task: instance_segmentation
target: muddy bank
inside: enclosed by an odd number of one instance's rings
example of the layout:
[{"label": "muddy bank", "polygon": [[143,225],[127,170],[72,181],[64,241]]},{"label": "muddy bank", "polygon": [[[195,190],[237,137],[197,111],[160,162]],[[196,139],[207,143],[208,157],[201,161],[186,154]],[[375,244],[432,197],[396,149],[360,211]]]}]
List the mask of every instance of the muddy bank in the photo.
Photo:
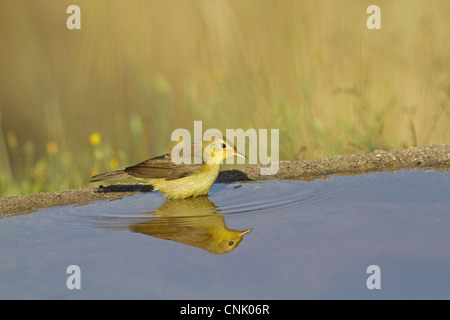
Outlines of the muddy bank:
[{"label": "muddy bank", "polygon": [[[380,171],[393,171],[403,169],[432,169],[444,171],[450,171],[450,145],[431,145],[388,151],[377,150],[371,153],[339,156],[313,160],[287,161],[280,161],[277,174],[271,176],[261,175],[260,165],[249,165],[236,170],[229,170],[221,172],[216,182],[226,182],[271,179],[293,179],[310,180],[320,177],[331,175],[352,175]],[[138,192],[148,192],[152,190],[151,186],[132,184],[128,183],[105,186],[91,186],[74,189],[43,193],[0,198],[0,216],[12,213],[34,210],[45,207],[89,202],[104,199],[115,199]]]}]

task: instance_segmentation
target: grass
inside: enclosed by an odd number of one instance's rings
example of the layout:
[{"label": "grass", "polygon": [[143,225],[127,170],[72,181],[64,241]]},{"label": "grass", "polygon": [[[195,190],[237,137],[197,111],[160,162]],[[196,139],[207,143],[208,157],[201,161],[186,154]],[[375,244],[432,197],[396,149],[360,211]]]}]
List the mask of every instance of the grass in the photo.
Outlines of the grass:
[{"label": "grass", "polygon": [[0,57],[0,196],[46,191],[87,185],[91,174],[123,167],[169,151],[171,132],[177,128],[193,129],[193,120],[203,120],[203,130],[209,128],[276,129],[280,129],[280,159],[303,159],[424,144],[449,143],[450,137],[450,42],[450,1],[438,0],[426,3],[418,0],[376,1],[381,9],[381,30],[368,30],[366,9],[372,2],[359,0],[257,1],[159,1],[131,0],[127,3],[104,1],[78,1],[82,14],[82,30],[68,30],[65,26],[67,2],[55,0],[18,0],[0,2],[0,29],[2,44]]}]

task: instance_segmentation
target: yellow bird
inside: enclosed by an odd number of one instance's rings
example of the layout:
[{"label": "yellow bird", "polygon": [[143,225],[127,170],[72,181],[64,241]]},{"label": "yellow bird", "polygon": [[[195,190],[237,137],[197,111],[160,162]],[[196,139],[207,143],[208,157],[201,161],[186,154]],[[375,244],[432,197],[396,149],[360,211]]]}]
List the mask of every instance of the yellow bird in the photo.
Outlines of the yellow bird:
[{"label": "yellow bird", "polygon": [[[241,231],[228,228],[225,222],[224,216],[218,207],[206,196],[179,200],[166,200],[161,207],[156,210],[151,212],[145,212],[152,216],[137,223],[132,223],[127,227],[130,231],[144,234],[159,238],[177,242],[204,250],[214,254],[225,254],[230,252],[237,248],[244,236],[253,230],[252,228]],[[117,228],[116,221],[113,228]]]},{"label": "yellow bird", "polygon": [[171,152],[161,156],[146,160],[140,163],[121,170],[96,175],[91,178],[91,182],[132,178],[143,180],[153,186],[154,190],[158,190],[164,194],[167,199],[181,199],[199,196],[207,194],[219,174],[220,168],[226,158],[234,156],[244,158],[248,158],[243,154],[238,152],[232,143],[228,141],[223,137],[216,137],[212,142],[208,141],[202,142],[202,152],[203,156],[200,164],[193,161],[200,156],[195,153],[195,147],[192,143],[191,150],[191,159],[190,164],[176,164],[172,161]]}]

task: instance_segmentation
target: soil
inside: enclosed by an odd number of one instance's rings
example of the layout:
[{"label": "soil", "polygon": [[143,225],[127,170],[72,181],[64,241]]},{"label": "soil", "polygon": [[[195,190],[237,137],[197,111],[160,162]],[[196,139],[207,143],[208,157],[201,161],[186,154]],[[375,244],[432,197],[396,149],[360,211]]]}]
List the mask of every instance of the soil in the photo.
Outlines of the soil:
[{"label": "soil", "polygon": [[[381,171],[393,171],[405,169],[420,169],[425,170],[429,169],[450,172],[450,145],[431,145],[406,148],[388,151],[378,150],[370,153],[339,156],[313,160],[283,161],[278,162],[278,172],[274,175],[261,175],[261,165],[248,165],[238,169],[222,171],[215,182],[229,182],[270,179],[289,179],[310,180],[332,175],[356,175]],[[153,189],[149,185],[122,183],[121,184],[88,186],[74,189],[35,194],[22,195],[0,198],[0,217],[15,213],[34,211],[45,207],[85,203],[105,199],[115,199],[138,192],[149,192]]]}]

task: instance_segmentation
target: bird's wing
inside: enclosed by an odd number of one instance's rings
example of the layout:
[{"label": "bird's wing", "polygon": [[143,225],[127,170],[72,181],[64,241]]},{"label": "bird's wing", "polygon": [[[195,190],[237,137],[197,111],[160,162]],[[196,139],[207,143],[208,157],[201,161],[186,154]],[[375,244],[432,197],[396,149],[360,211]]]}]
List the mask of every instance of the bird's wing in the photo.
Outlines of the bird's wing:
[{"label": "bird's wing", "polygon": [[168,180],[172,180],[182,178],[190,175],[198,171],[202,168],[204,164],[195,164],[192,160],[191,164],[182,164],[184,163],[178,165],[172,162],[170,153],[150,159],[144,161],[136,165],[126,168],[125,171],[130,175],[136,178],[152,179],[159,178],[164,178]]}]

